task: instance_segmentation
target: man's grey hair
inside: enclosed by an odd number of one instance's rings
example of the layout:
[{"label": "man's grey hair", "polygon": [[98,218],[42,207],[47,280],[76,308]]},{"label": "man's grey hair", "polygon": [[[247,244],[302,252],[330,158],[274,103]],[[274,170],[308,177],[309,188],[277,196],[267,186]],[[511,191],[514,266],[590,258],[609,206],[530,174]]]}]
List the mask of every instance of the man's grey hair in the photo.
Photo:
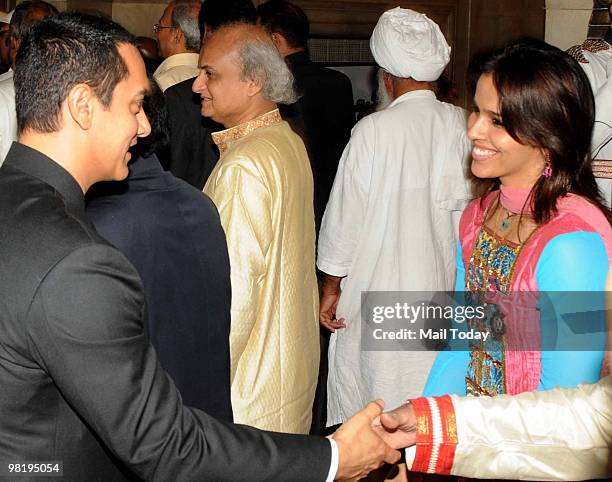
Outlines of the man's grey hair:
[{"label": "man's grey hair", "polygon": [[384,76],[389,73],[383,68],[379,67],[376,77],[377,79],[376,104],[376,111],[380,111],[385,109],[392,103],[393,99],[387,90],[384,81]]},{"label": "man's grey hair", "polygon": [[199,51],[200,47],[200,31],[198,21],[198,15],[201,4],[200,0],[175,0],[171,17],[172,25],[179,28],[182,31],[185,38],[186,49],[192,51]]},{"label": "man's grey hair", "polygon": [[258,39],[243,41],[238,50],[238,55],[242,65],[241,80],[247,80],[258,81],[262,83],[262,95],[267,100],[279,104],[292,104],[298,100],[294,87],[294,77],[277,49],[273,44]]}]

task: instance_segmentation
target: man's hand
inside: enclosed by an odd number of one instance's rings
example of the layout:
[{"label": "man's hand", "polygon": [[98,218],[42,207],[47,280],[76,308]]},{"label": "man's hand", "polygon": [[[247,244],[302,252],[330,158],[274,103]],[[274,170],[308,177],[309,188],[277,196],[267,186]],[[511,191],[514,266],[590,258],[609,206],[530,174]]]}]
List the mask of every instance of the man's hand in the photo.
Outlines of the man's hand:
[{"label": "man's hand", "polygon": [[319,320],[321,325],[333,332],[337,329],[345,328],[344,318],[340,319],[336,319],[336,311],[341,292],[340,283],[341,277],[337,277],[326,274],[322,286],[322,294],[320,304]]},{"label": "man's hand", "polygon": [[373,421],[379,417],[384,405],[381,400],[374,402],[370,402],[367,406],[344,423],[332,436],[338,445],[339,453],[339,465],[335,480],[359,479],[364,477],[373,470],[377,469],[384,463],[396,463],[400,457],[400,453],[392,449],[376,434],[372,428]]},{"label": "man's hand", "polygon": [[335,330],[345,328],[344,318],[340,319],[336,319],[336,310],[340,295],[341,294],[323,294],[320,303],[320,309],[319,318],[320,324],[332,332],[335,332]]},{"label": "man's hand", "polygon": [[412,404],[407,403],[391,411],[382,414],[378,417],[374,419],[372,427],[377,434],[391,447],[395,449],[405,448],[416,444],[416,418]]}]

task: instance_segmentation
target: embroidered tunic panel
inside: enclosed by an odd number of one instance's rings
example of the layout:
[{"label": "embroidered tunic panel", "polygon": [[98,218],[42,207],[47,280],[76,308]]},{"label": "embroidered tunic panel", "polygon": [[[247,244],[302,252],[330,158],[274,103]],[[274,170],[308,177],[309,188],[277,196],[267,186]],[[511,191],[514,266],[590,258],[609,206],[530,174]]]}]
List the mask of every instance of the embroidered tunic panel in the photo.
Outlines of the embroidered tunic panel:
[{"label": "embroidered tunic panel", "polygon": [[486,293],[491,292],[505,295],[509,293],[515,265],[522,246],[503,239],[483,225],[477,237],[466,275],[466,296],[468,301],[475,306],[485,306],[485,318],[471,318],[469,325],[470,329],[492,333],[487,341],[477,340],[470,342],[470,361],[466,378],[467,393],[473,395],[495,395],[505,393],[505,368],[504,353],[505,347],[504,338],[505,326],[503,316],[495,304],[486,303]]}]

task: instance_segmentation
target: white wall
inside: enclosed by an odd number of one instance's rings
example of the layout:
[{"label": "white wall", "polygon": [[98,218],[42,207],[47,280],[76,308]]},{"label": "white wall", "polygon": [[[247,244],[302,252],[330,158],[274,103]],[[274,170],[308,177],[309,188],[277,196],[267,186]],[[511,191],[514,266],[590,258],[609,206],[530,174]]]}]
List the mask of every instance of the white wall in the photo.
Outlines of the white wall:
[{"label": "white wall", "polygon": [[593,6],[593,0],[546,0],[546,13],[545,40],[550,43],[564,50],[574,45],[582,43],[585,39],[587,34],[589,20]]}]

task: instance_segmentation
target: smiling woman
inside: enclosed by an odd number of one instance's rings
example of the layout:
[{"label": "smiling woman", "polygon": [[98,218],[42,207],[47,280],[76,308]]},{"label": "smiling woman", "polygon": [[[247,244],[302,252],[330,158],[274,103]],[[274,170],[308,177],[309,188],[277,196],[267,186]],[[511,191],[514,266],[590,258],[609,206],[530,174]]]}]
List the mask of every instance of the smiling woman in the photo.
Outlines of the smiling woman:
[{"label": "smiling woman", "polygon": [[[598,379],[602,365],[605,330],[574,335],[564,341],[575,347],[584,342],[592,351],[540,351],[541,346],[551,344],[550,326],[558,334],[568,328],[541,307],[545,293],[556,313],[565,313],[571,295],[559,296],[562,291],[603,291],[612,250],[612,233],[609,210],[602,205],[591,168],[589,153],[594,114],[594,102],[588,80],[579,65],[565,53],[541,41],[525,41],[512,44],[492,54],[479,65],[474,108],[468,123],[468,134],[473,143],[471,171],[476,177],[487,179],[490,184],[488,194],[470,204],[463,214],[460,226],[460,245],[458,250],[456,291],[471,291],[470,298],[481,304],[491,301],[491,292],[495,292],[497,308],[484,323],[493,334],[491,340],[470,344],[470,352],[446,352],[439,355],[430,374],[425,395],[438,395],[449,393],[481,395],[513,394],[558,386],[573,387],[580,383],[593,383]],[[523,307],[516,304],[517,292],[530,292]],[[594,317],[593,322],[602,329],[605,320]],[[599,303],[599,296],[593,296],[593,303]]]}]

